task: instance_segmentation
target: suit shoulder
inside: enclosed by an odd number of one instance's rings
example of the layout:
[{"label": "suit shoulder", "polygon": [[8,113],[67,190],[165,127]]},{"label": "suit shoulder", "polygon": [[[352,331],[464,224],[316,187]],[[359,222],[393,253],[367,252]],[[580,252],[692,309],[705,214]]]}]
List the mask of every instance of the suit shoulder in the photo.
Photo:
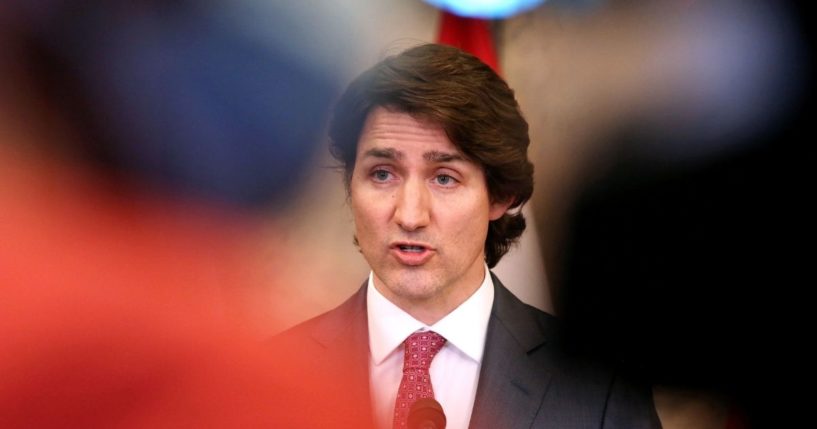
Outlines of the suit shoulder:
[{"label": "suit shoulder", "polygon": [[325,323],[326,320],[331,318],[330,313],[335,310],[333,309],[296,324],[273,336],[270,340],[272,344],[276,345],[283,342],[287,342],[296,339],[308,338],[318,327]]},{"label": "suit shoulder", "polygon": [[366,313],[366,294],[365,283],[357,292],[335,308],[299,323],[274,336],[271,340],[272,345],[307,343],[319,343],[324,340],[340,335],[344,329],[349,329],[350,325],[356,322],[365,321]]},{"label": "suit shoulder", "polygon": [[558,342],[561,330],[559,321],[556,317],[550,314],[523,302],[510,291],[494,276],[495,292],[494,307],[492,311],[494,317],[506,326],[508,332],[518,340],[527,350],[531,350],[541,344]]}]

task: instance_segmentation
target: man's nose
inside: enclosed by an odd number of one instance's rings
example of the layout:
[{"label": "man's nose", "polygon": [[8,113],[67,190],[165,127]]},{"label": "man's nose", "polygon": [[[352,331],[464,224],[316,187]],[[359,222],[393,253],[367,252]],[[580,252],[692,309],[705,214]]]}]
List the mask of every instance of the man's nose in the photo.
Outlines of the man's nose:
[{"label": "man's nose", "polygon": [[403,229],[407,231],[413,231],[427,226],[430,220],[430,198],[429,191],[421,179],[409,179],[400,188],[398,192],[394,217],[397,224]]}]

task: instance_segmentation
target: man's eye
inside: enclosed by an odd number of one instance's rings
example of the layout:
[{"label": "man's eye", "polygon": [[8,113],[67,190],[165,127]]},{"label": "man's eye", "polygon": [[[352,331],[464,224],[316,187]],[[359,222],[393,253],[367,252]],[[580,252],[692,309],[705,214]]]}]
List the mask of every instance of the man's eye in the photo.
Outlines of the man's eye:
[{"label": "man's eye", "polygon": [[389,172],[385,170],[377,170],[372,173],[372,176],[375,180],[380,181],[387,181],[390,177],[390,172]]},{"label": "man's eye", "polygon": [[438,184],[445,186],[452,185],[455,181],[455,179],[448,175],[442,174],[435,177]]}]

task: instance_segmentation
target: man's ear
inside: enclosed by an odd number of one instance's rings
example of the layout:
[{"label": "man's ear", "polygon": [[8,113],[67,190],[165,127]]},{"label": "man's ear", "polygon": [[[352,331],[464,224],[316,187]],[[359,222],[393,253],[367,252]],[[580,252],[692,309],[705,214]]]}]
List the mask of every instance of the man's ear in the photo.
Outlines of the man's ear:
[{"label": "man's ear", "polygon": [[491,222],[498,219],[504,215],[512,204],[516,198],[510,197],[503,201],[495,201],[490,204],[489,213],[489,218]]}]

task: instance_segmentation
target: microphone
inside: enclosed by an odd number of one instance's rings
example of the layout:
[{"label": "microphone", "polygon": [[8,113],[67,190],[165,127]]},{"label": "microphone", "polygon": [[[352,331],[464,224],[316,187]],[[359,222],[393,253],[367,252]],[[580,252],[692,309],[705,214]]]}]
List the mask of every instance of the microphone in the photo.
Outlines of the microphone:
[{"label": "microphone", "polygon": [[444,429],[446,426],[446,418],[440,403],[433,398],[420,398],[411,407],[407,419],[407,425],[408,429]]}]

